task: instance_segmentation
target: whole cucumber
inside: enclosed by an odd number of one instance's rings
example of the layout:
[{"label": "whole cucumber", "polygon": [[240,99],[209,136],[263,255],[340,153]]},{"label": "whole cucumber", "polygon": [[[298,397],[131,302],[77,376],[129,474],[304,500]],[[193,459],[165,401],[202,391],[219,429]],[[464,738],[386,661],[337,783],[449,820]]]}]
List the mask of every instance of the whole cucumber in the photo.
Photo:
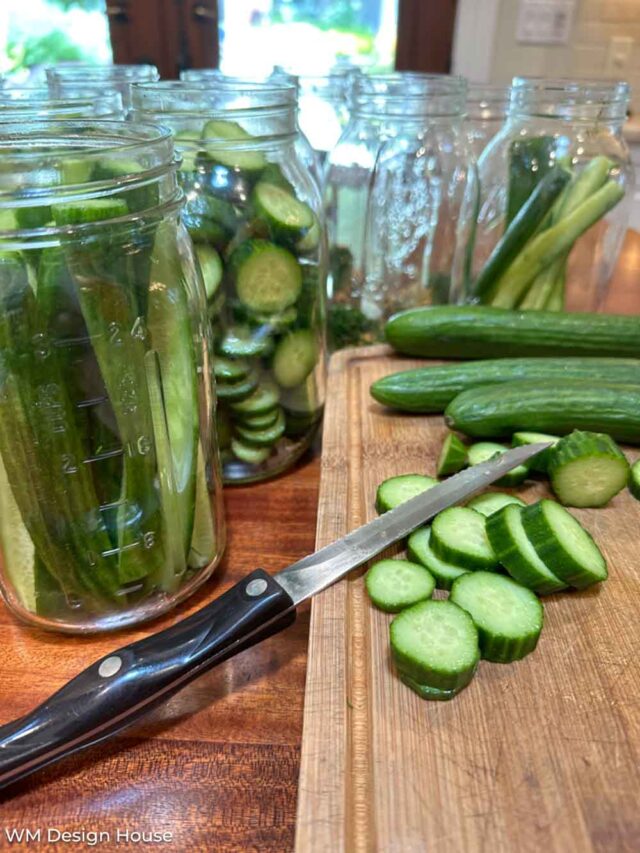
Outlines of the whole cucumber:
[{"label": "whole cucumber", "polygon": [[386,340],[399,352],[414,356],[461,359],[536,356],[591,356],[640,358],[640,316],[542,311],[523,311],[471,305],[467,306],[438,306],[414,308],[394,315],[388,322],[385,329]]},{"label": "whole cucumber", "polygon": [[518,380],[535,379],[586,379],[640,385],[640,359],[588,358],[541,358],[494,359],[438,365],[399,372],[384,377],[371,384],[370,391],[372,397],[382,404],[403,411],[428,413],[444,411],[449,402],[461,392],[474,387]]},{"label": "whole cucumber", "polygon": [[452,428],[473,437],[493,438],[512,434],[517,431],[525,430],[561,435],[569,433],[576,429],[605,433],[615,439],[633,444],[640,444],[640,386],[586,380],[527,380],[479,387],[462,392],[450,403],[445,412],[446,423]]}]

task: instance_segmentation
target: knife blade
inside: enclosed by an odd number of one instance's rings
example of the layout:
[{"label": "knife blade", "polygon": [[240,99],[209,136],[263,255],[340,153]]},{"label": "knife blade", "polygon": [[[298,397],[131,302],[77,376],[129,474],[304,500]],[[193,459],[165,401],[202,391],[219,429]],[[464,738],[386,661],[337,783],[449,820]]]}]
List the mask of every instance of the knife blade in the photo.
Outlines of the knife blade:
[{"label": "knife blade", "polygon": [[508,472],[551,445],[543,443],[511,449],[499,457],[466,470],[424,492],[272,576],[259,568],[200,610],[162,631],[123,647],[96,661],[27,715],[0,727],[0,788],[4,788],[43,767],[77,751],[103,741],[122,731],[213,666],[293,624],[296,605],[331,585],[442,510],[476,494]]}]

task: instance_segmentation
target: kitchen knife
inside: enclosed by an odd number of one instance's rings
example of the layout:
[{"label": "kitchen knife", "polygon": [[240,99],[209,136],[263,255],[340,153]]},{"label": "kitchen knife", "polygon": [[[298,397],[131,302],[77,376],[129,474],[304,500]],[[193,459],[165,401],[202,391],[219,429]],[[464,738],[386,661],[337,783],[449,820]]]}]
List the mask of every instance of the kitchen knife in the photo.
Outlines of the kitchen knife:
[{"label": "kitchen knife", "polygon": [[259,568],[246,576],[240,582],[199,611],[164,630],[119,649],[95,662],[27,715],[0,727],[0,789],[67,755],[107,739],[128,726],[216,664],[293,624],[296,606],[338,580],[446,508],[476,494],[508,472],[551,445],[542,442],[510,450],[496,458],[455,475],[272,576]]}]

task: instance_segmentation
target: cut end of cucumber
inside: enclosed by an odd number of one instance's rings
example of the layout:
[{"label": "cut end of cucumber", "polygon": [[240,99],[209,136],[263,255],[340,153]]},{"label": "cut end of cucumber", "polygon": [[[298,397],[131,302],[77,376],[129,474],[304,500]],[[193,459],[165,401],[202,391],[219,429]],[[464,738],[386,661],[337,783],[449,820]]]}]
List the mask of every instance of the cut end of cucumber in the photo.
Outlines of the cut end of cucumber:
[{"label": "cut end of cucumber", "polygon": [[548,460],[548,469],[553,490],[561,502],[565,505],[578,507],[602,507],[627,485],[629,474],[629,463],[617,444],[607,435],[588,432],[575,431],[560,440],[551,450]]},{"label": "cut end of cucumber", "polygon": [[387,612],[397,613],[405,608],[430,598],[435,588],[435,580],[426,568],[421,565],[404,560],[396,559],[386,559],[374,563],[366,574],[365,585],[370,598],[378,608]]},{"label": "cut end of cucumber", "polygon": [[416,474],[407,474],[390,478],[381,483],[377,490],[376,497],[376,508],[379,513],[383,513],[392,509],[438,484],[437,480],[428,476]]},{"label": "cut end of cucumber", "polygon": [[469,613],[478,630],[482,658],[496,662],[510,662],[519,659],[532,652],[536,645],[543,625],[543,608],[536,595],[510,578],[501,575],[479,571],[462,576],[453,585],[450,600]]}]

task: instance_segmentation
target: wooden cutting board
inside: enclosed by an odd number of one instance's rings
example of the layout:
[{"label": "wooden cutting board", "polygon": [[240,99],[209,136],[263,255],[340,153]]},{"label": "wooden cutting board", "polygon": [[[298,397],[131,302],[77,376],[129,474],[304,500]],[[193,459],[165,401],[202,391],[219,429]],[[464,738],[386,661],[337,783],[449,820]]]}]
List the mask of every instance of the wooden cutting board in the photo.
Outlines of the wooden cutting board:
[{"label": "wooden cutting board", "polygon": [[[640,504],[625,490],[606,509],[574,511],[599,542],[609,562],[610,580],[594,589],[545,597],[545,624],[537,650],[519,663],[504,665],[482,662],[471,685],[451,702],[427,702],[405,687],[394,674],[388,647],[388,616],[369,605],[360,570],[314,599],[311,619],[296,841],[297,852],[381,851],[385,853],[537,851],[568,853],[640,850]],[[394,415],[374,402],[367,391],[373,379],[418,363],[393,357],[385,346],[340,352],[331,360],[325,421],[317,538],[319,548],[374,517],[375,486],[388,476],[413,472],[435,473],[435,464],[446,430],[441,417]],[[518,490],[529,503],[547,492],[540,482]],[[388,549],[386,556],[403,554],[402,544]]]}]

